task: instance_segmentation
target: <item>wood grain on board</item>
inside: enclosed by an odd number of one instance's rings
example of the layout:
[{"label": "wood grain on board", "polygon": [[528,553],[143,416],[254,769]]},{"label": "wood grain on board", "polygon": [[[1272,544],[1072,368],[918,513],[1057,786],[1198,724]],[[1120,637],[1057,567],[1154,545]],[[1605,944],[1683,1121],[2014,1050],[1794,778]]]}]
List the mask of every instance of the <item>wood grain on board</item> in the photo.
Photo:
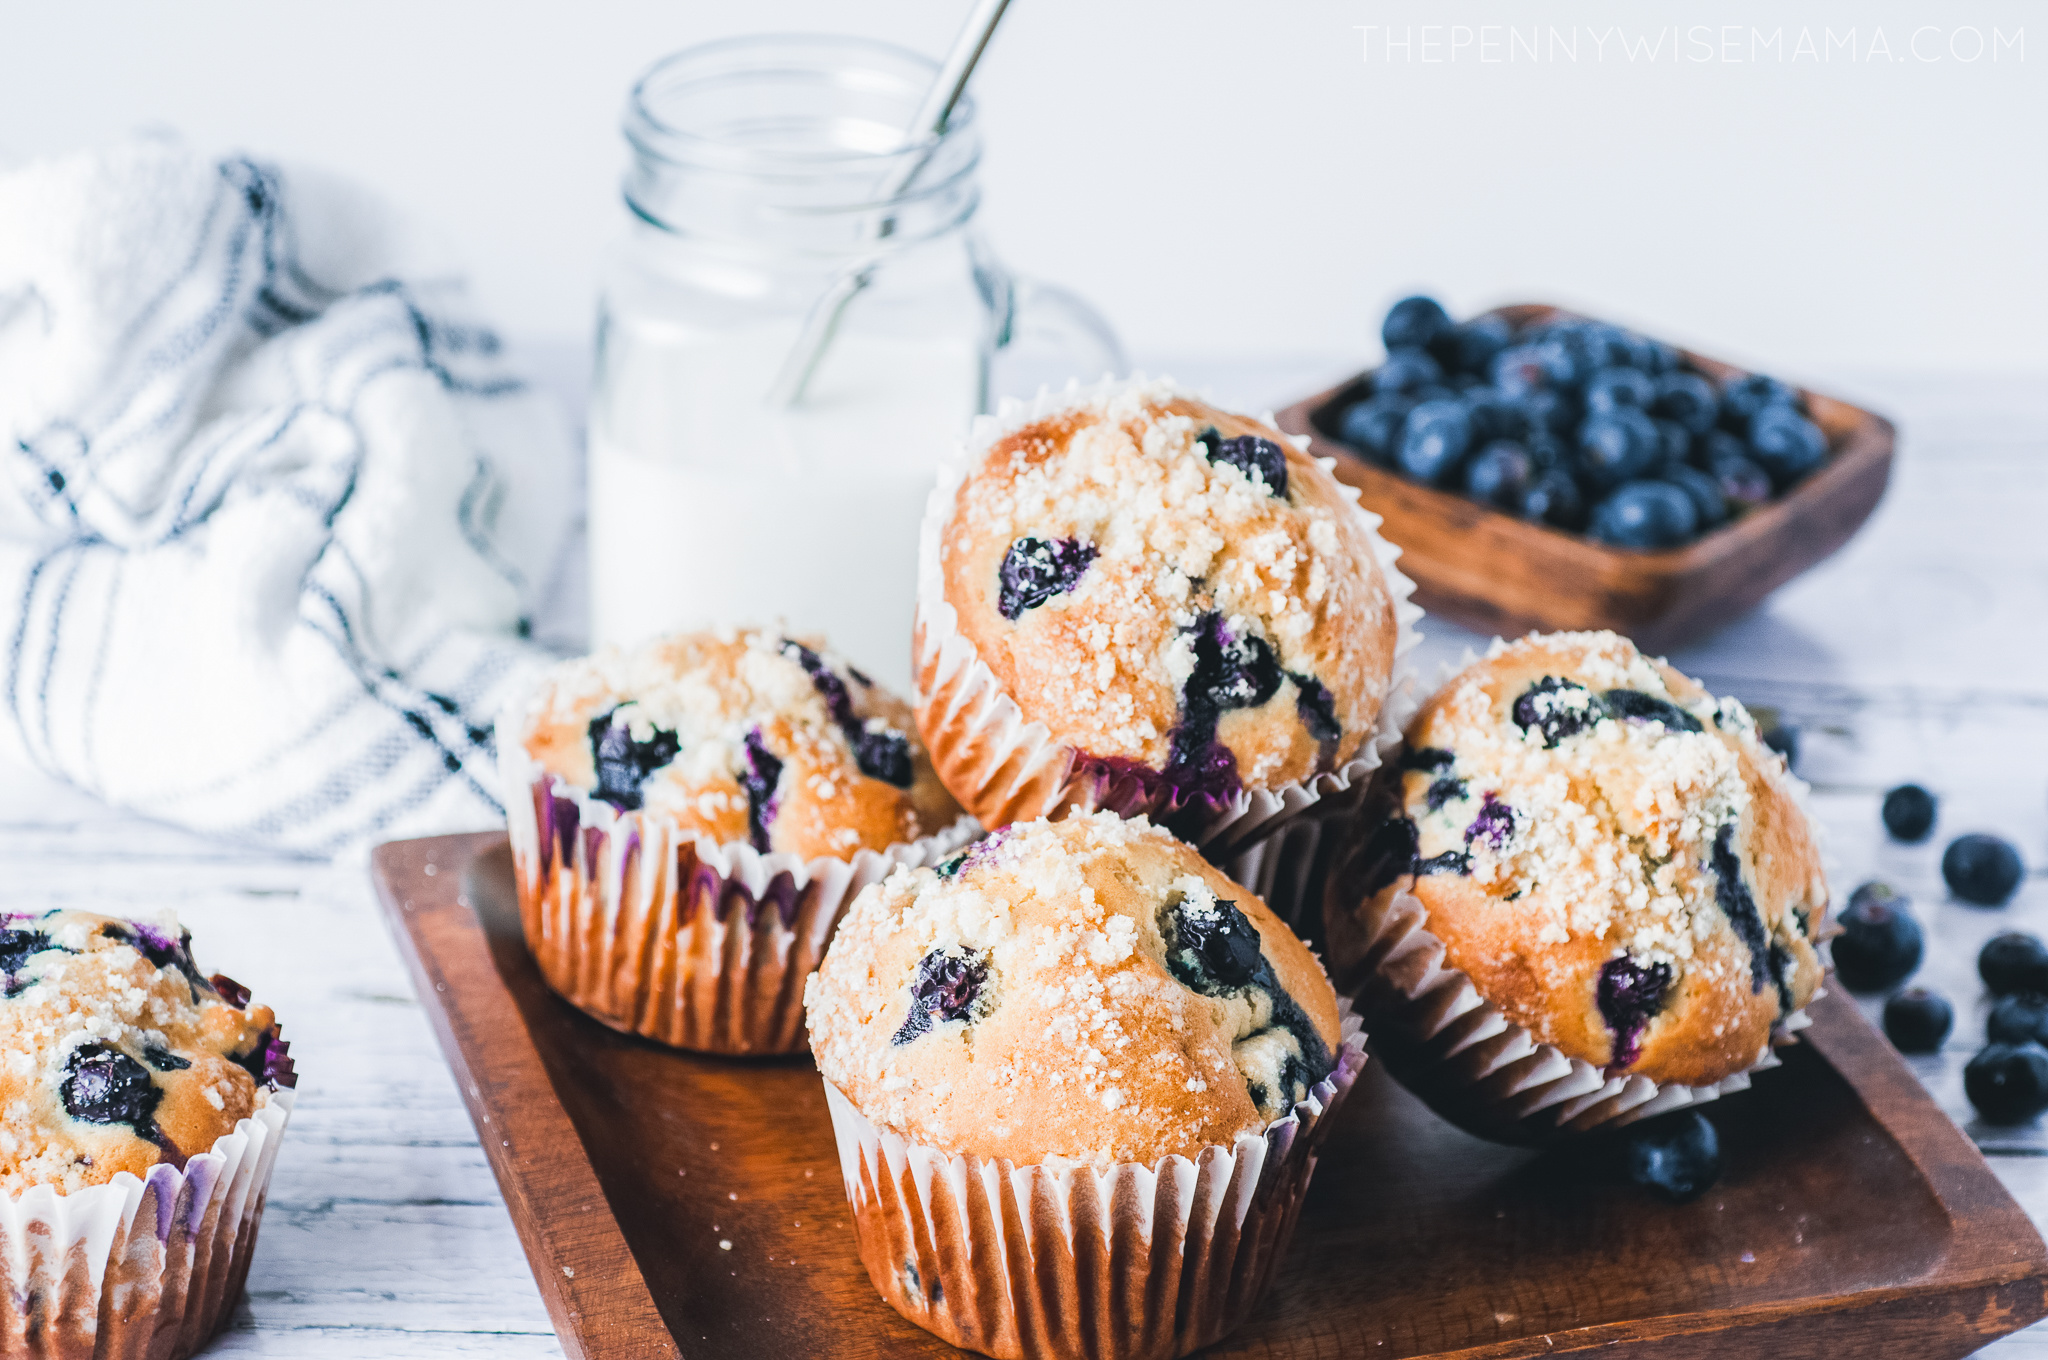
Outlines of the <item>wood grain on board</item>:
[{"label": "wood grain on board", "polygon": [[[1771,592],[1840,548],[1867,519],[1886,489],[1896,437],[1890,421],[1847,403],[1809,391],[1801,392],[1831,446],[1828,462],[1786,494],[1683,547],[1659,552],[1631,552],[1520,519],[1450,491],[1431,488],[1373,464],[1334,435],[1342,411],[1369,391],[1370,371],[1285,408],[1275,419],[1286,433],[1310,436],[1310,453],[1336,459],[1336,476],[1360,490],[1363,506],[1385,517],[1380,533],[1403,549],[1400,567],[1417,582],[1416,603],[1481,632],[1512,636],[1533,629],[1613,629],[1653,652],[1678,647],[1746,614]],[[1554,306],[1518,305],[1496,311],[1518,328],[1561,314]],[[1686,351],[1685,359],[1720,383],[1742,372],[1732,365]]]},{"label": "wood grain on board", "polygon": [[[2048,1249],[1974,1149],[1850,1003],[1830,997],[1785,1065],[1715,1111],[1728,1163],[1722,1183],[1693,1205],[1666,1206],[1570,1157],[1494,1146],[1458,1133],[1369,1068],[1323,1157],[1291,1255],[1272,1297],[1243,1329],[1207,1354],[1226,1356],[1522,1357],[1588,1350],[1646,1356],[1960,1356],[2048,1312]],[[856,1257],[820,1082],[808,1059],[746,1061],[690,1056],[608,1030],[549,993],[523,949],[503,837],[488,834],[396,843],[376,852],[378,889],[448,1053],[567,1351],[584,1357],[811,1355],[841,1357],[959,1354],[897,1316],[874,1293]]]}]

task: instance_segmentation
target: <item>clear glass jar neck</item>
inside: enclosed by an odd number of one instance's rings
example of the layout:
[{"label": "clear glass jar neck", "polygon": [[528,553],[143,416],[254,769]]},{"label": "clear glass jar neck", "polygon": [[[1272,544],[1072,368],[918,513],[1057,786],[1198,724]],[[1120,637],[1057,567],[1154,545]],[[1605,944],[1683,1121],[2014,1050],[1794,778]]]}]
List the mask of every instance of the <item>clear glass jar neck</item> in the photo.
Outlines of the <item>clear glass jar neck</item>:
[{"label": "clear glass jar neck", "polygon": [[944,135],[903,145],[903,135],[937,69],[934,61],[890,45],[855,38],[772,36],[728,40],[686,50],[655,64],[631,90],[622,126],[634,155],[623,186],[625,202],[636,218],[663,233],[731,250],[819,259],[883,256],[963,227],[978,208],[979,139],[971,100],[962,99]]}]

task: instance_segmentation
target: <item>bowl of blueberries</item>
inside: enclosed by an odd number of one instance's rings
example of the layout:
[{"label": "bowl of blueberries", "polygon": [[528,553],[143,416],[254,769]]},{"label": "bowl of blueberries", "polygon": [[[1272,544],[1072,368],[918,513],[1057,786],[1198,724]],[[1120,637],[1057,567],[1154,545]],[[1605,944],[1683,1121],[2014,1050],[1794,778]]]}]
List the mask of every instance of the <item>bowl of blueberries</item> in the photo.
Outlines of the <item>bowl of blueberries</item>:
[{"label": "bowl of blueberries", "polygon": [[1388,355],[1380,367],[1290,407],[1277,418],[1287,432],[1310,435],[1312,453],[1337,459],[1337,476],[1361,489],[1364,506],[1380,514],[1425,607],[1484,631],[1612,628],[1654,649],[1680,645],[1732,620],[1844,543],[1872,512],[1888,480],[1895,433],[1889,421],[1859,408],[1551,305],[1509,305],[1458,323],[1431,297],[1409,297],[1393,305],[1381,328]]}]

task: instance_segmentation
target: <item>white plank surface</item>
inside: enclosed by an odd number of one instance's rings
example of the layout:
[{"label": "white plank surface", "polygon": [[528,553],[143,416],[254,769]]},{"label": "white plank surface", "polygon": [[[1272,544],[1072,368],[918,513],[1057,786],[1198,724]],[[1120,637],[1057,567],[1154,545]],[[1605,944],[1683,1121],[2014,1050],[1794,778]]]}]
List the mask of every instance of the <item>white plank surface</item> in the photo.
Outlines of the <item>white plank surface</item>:
[{"label": "white plank surface", "polygon": [[[1715,639],[1672,658],[1717,690],[1780,706],[1804,728],[1802,768],[1830,837],[1837,900],[1865,877],[1886,877],[1916,899],[1934,947],[1921,979],[1947,992],[1960,1012],[1949,1055],[1915,1062],[1947,1110],[1967,1122],[1958,1071],[1983,1030],[1973,955],[1985,936],[2012,925],[2048,932],[2048,539],[2048,380],[2036,377],[1859,377],[1826,385],[1894,415],[1903,433],[1894,487],[1871,524],[1849,547]],[[222,847],[112,811],[35,773],[21,770],[0,782],[0,906],[18,910],[70,903],[109,910],[174,906],[193,929],[203,964],[242,979],[280,1010],[302,1074],[301,1101],[282,1149],[247,1299],[212,1354],[257,1357],[557,1356],[561,1355],[488,1167],[369,891],[362,858],[319,864]],[[2018,843],[2031,871],[2014,905],[1997,912],[1946,903],[1936,865],[1945,838],[1963,829],[1994,829]],[[1178,373],[1234,403],[1279,405],[1343,370],[1328,361],[1265,365],[1180,363]],[[1943,795],[1942,820],[1929,846],[1887,845],[1875,812],[1882,789],[1911,778]],[[2048,1156],[1996,1155],[1992,1164],[2039,1224],[2048,1221]],[[1478,640],[1438,621],[1425,623],[1427,658],[1452,660]],[[1991,1147],[2048,1154],[2042,1130],[1971,1130]],[[2037,1329],[1994,1346],[1985,1355],[2048,1357],[2048,1331]],[[568,638],[578,629],[571,585],[543,635]],[[574,403],[574,351],[545,353]]]}]

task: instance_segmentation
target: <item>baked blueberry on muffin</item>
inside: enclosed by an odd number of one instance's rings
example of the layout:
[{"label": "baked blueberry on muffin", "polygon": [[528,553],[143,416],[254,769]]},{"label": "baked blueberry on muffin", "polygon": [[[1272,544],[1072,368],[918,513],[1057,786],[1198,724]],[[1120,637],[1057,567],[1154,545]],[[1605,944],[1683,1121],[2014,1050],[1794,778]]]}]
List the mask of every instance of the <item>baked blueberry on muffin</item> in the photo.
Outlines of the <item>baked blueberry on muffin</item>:
[{"label": "baked blueberry on muffin", "polygon": [[[1096,1286],[1069,1278],[1089,1263],[1060,1262],[1034,1234],[988,1236],[1001,1208],[951,1198],[923,1206],[905,1159],[967,1159],[969,1194],[1027,1171],[1060,1197],[1059,1176],[1080,1174],[1067,1213],[1099,1216],[1114,1196],[1096,1190],[1143,1177],[1231,1177],[1249,1145],[1272,1148],[1252,1216],[1288,1219],[1313,1163],[1311,1131],[1358,1071],[1361,1041],[1313,956],[1258,900],[1162,828],[1102,812],[1009,826],[930,868],[899,871],[857,898],[807,994],[813,1049],[829,1087],[864,1259],[877,1288],[905,1315],[957,1343],[997,1354],[1179,1354],[1214,1340],[1248,1312],[1286,1240],[1250,1223],[1223,1245],[1209,1239],[1215,1222],[1195,1213],[1183,1239],[1139,1241],[1137,1224],[1104,1222],[1105,1231],[1132,1235],[1129,1251],[1156,1253],[1168,1289],[1179,1288],[1182,1258],[1217,1252],[1204,1296],[1164,1302],[1146,1318],[1060,1317],[1059,1291]],[[1058,1214],[1021,1189],[1012,1212]],[[1010,1268],[975,1271],[969,1258],[1007,1255]],[[916,1229],[930,1213],[943,1221],[937,1238]],[[1046,1292],[1011,1292],[1028,1279]],[[1249,1257],[1232,1254],[1265,1236]]]},{"label": "baked blueberry on muffin", "polygon": [[734,1052],[780,1052],[801,1048],[801,989],[846,899],[898,863],[921,861],[961,816],[916,738],[910,708],[823,647],[763,631],[723,631],[664,637],[632,650],[612,649],[555,667],[532,697],[500,719],[499,737],[526,933],[546,977],[565,997],[608,1024],[688,1047]]},{"label": "baked blueberry on muffin", "polygon": [[942,480],[926,522],[919,604],[919,723],[946,782],[988,826],[1089,807],[1180,818],[1175,826],[1196,835],[1248,793],[1273,793],[1365,771],[1376,758],[1373,736],[1390,693],[1409,587],[1351,492],[1271,425],[1212,407],[1165,383],[1126,382],[1077,391],[978,424],[960,469]]},{"label": "baked blueberry on muffin", "polygon": [[[1665,1095],[1658,1110],[1698,1097],[1754,1068],[1820,985],[1824,969],[1815,946],[1829,899],[1815,838],[1779,757],[1762,744],[1747,713],[1610,633],[1535,635],[1494,649],[1448,682],[1409,724],[1405,749],[1379,782],[1380,812],[1331,886],[1327,925],[1342,984],[1356,988],[1392,1068],[1470,1113],[1489,1096],[1445,1066],[1484,1064],[1468,1047],[1487,1014],[1573,1063],[1573,1074],[1538,1112],[1524,1090],[1508,1103],[1541,1128],[1641,1116],[1663,1088],[1691,1088],[1690,1096]],[[1483,1006],[1454,1017],[1439,1012],[1458,979],[1469,980]]]},{"label": "baked blueberry on muffin", "polygon": [[[172,919],[134,920],[65,909],[0,916],[0,1188],[0,1257],[18,1263],[0,1303],[0,1336],[39,1339],[51,1354],[186,1354],[209,1337],[234,1303],[253,1248],[256,1218],[296,1077],[274,1015],[229,978],[204,975],[193,962],[189,936]],[[214,1263],[180,1275],[192,1260]]]}]

